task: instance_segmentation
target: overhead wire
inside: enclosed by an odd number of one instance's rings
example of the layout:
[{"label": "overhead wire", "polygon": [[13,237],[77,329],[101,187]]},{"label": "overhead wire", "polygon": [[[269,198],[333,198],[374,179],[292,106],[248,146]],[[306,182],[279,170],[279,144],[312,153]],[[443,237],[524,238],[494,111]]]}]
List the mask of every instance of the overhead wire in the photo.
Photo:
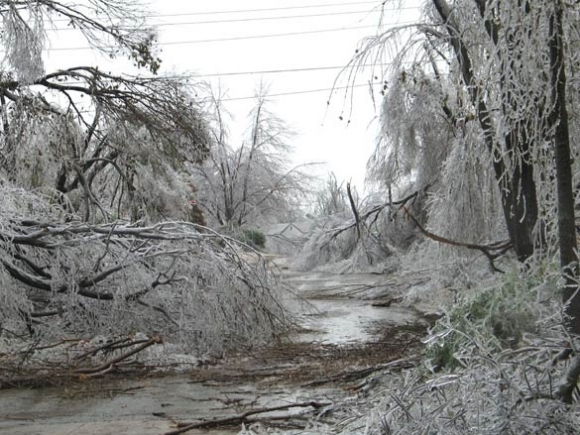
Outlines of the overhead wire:
[{"label": "overhead wire", "polygon": [[[334,66],[324,66],[310,67],[294,68],[267,70],[241,71],[231,71],[223,73],[191,73],[190,78],[194,80],[202,78],[220,77],[251,75],[282,74],[308,72],[324,71],[342,69],[348,69],[349,65],[338,65]],[[388,63],[366,64],[357,66],[360,69],[368,69],[393,66],[393,63],[389,62]],[[57,83],[64,85],[78,85],[85,84],[87,81],[79,80],[74,80],[62,80]],[[165,78],[184,79],[183,75],[166,75],[162,76]],[[155,77],[143,76],[138,76],[139,79],[152,79]],[[410,61],[404,61],[398,63],[413,63]]]},{"label": "overhead wire", "polygon": [[[374,4],[378,7],[385,2],[376,0],[374,1],[348,2],[343,3],[323,4],[312,5],[292,6],[268,8],[237,10],[217,11],[205,12],[207,11],[175,14],[153,14],[148,16],[149,18],[160,17],[188,16],[205,15],[235,14],[238,13],[264,12],[284,10],[307,9],[329,7],[337,7],[349,5],[353,5]],[[406,7],[402,6],[398,8],[386,8],[386,10],[400,10],[419,9],[419,6]]]},{"label": "overhead wire", "polygon": [[[328,16],[352,14],[369,14],[375,11],[396,11],[412,9],[417,9],[417,6],[388,9],[382,8],[374,8],[370,10],[362,11],[344,11],[288,16],[260,17],[248,17],[236,19],[198,21],[171,23],[158,23],[153,25],[159,27],[164,26],[187,25],[212,24],[238,22],[261,20],[273,20]],[[298,32],[290,32],[273,34],[253,35],[231,37],[213,38],[194,40],[157,42],[157,45],[170,45],[193,44],[222,42],[292,36],[353,30],[377,27],[368,25],[366,26],[355,26],[326,29],[307,30]],[[184,16],[218,14],[219,13],[242,13],[261,11],[270,11],[294,9],[302,9],[320,7],[331,7],[356,4],[357,5],[373,3],[378,3],[375,1],[350,2],[313,5],[293,6],[274,8],[251,9],[228,11],[200,12],[188,13],[149,15],[149,17],[176,16],[182,17]],[[67,47],[53,48],[52,51],[92,50],[92,47],[86,47]],[[77,30],[73,27],[46,29],[47,30],[60,31]],[[392,23],[392,25],[403,25],[410,24],[410,22],[403,23]]]},{"label": "overhead wire", "polygon": [[[339,90],[345,90],[357,88],[365,87],[369,88],[375,85],[385,85],[379,81],[374,83],[359,84],[355,84],[348,86],[337,86],[330,88],[323,88],[313,89],[294,91],[274,93],[270,93],[265,96],[266,98],[286,96],[290,96],[308,94],[312,93],[327,92],[333,92]],[[239,97],[230,97],[220,98],[220,101],[224,102],[239,101],[255,99],[258,96],[254,95],[251,95]],[[79,113],[84,114],[89,113],[93,113],[93,111],[88,109],[84,109],[79,111]],[[327,100],[327,104],[330,102]]]},{"label": "overhead wire", "polygon": [[[351,5],[376,4],[377,7],[364,11],[343,11],[287,16],[261,17],[247,17],[236,19],[231,19],[167,23],[158,23],[153,25],[161,26],[211,24],[252,21],[258,21],[315,17],[354,14],[368,14],[379,11],[419,10],[417,6],[403,7],[391,9],[387,8],[378,8],[382,2],[372,1],[334,3],[254,9],[245,9],[225,11],[197,12],[192,12],[173,14],[150,14],[145,17],[150,18],[179,17],[247,13],[273,11],[337,7]],[[158,45],[178,45],[220,42],[268,38],[298,36],[310,34],[345,31],[372,28],[377,28],[377,25],[366,25],[336,28],[309,30],[283,33],[241,36],[192,40],[159,42]],[[221,73],[196,74],[195,78],[266,74],[303,72],[342,69],[346,66],[327,66],[251,71],[237,71]],[[345,88],[329,88],[277,93],[270,96],[283,96],[335,90]],[[61,47],[51,49],[51,51],[64,51],[91,50],[93,47]],[[228,101],[241,100],[252,98],[253,96],[229,98]],[[386,66],[386,64],[367,65],[366,67],[373,67]],[[413,22],[405,22],[401,23],[393,23],[393,25],[404,25],[409,24]],[[368,84],[350,86],[352,87],[369,86]],[[51,30],[69,30],[68,28]]]},{"label": "overhead wire", "polygon": [[[162,18],[177,17],[194,16],[213,15],[236,14],[258,12],[264,12],[301,9],[308,9],[330,7],[335,7],[355,5],[374,4],[378,7],[384,2],[375,0],[373,1],[347,2],[343,3],[337,3],[310,5],[280,7],[236,10],[203,11],[171,13],[162,13],[158,14],[154,13],[147,14],[143,14],[142,18],[146,19],[151,18]],[[381,8],[381,10],[387,11],[413,10],[411,9],[419,10],[418,6],[403,6],[395,8]],[[49,20],[51,22],[70,22],[70,19],[66,18]]]},{"label": "overhead wire", "polygon": [[[384,85],[384,83],[378,82],[373,83],[357,84],[346,86],[339,86],[323,88],[301,90],[275,93],[270,93],[265,96],[266,98],[291,96],[308,94],[312,93],[327,92],[333,92],[339,90],[345,90],[364,87],[369,88],[375,85]],[[220,101],[226,102],[247,100],[256,99],[256,94],[238,97],[228,97],[220,98]],[[82,110],[81,113],[90,113],[90,110]]]},{"label": "overhead wire", "polygon": [[[193,40],[173,41],[158,42],[156,45],[163,46],[196,44],[234,41],[273,38],[279,37],[298,36],[310,34],[315,34],[336,32],[356,30],[373,28],[377,28],[377,25],[366,25],[364,26],[354,26],[337,28],[309,30],[293,32],[271,34],[253,35],[240,36],[217,38],[213,38]],[[87,47],[64,47],[52,48],[51,51],[66,51],[87,50],[91,50],[94,48],[86,46]],[[397,25],[403,26],[413,24],[415,21],[398,23]],[[112,46],[108,46],[104,48],[115,48]]]},{"label": "overhead wire", "polygon": [[[273,16],[269,17],[250,17],[231,19],[210,20],[204,21],[172,22],[152,23],[152,27],[163,27],[183,25],[194,25],[217,24],[240,22],[265,21],[272,20],[278,20],[302,18],[324,17],[346,15],[371,14],[379,10],[364,10],[362,11],[353,11],[335,12],[311,14],[299,15]],[[53,28],[45,29],[48,31],[65,31],[78,30],[73,27],[62,27],[60,28]]]},{"label": "overhead wire", "polygon": [[[337,65],[335,66],[325,66],[305,67],[295,68],[279,69],[265,70],[243,71],[233,71],[221,73],[209,73],[193,74],[194,78],[219,77],[235,76],[246,75],[269,74],[289,73],[321,71],[341,69],[347,68],[347,65]],[[375,64],[373,65],[363,65],[363,67],[368,68],[384,66],[388,66],[390,64]]]},{"label": "overhead wire", "polygon": [[[278,93],[267,94],[266,98],[272,97],[287,96],[304,94],[322,92],[331,92],[337,90],[345,90],[353,88],[368,87],[379,84],[384,84],[380,82],[376,83],[357,84],[348,86],[338,86],[330,88],[324,88],[304,90],[284,92]],[[251,96],[237,97],[232,97],[222,98],[221,101],[231,101],[246,100],[256,98],[256,95]]]}]

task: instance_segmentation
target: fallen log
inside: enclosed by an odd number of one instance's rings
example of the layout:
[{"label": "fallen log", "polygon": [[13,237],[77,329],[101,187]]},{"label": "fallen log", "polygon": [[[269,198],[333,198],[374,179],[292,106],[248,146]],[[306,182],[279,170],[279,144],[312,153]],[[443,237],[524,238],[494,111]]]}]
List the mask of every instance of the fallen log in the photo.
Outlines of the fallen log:
[{"label": "fallen log", "polygon": [[[178,435],[194,429],[205,429],[223,426],[237,426],[243,423],[254,423],[256,419],[250,419],[249,417],[260,414],[286,410],[294,408],[299,408],[312,407],[316,410],[332,404],[331,402],[323,402],[310,401],[306,402],[303,402],[266,408],[260,408],[247,411],[241,414],[223,418],[205,421],[182,423],[177,423],[177,429],[163,434],[164,435]],[[276,419],[289,419],[294,416],[289,415],[287,416],[281,416],[273,417]]]}]

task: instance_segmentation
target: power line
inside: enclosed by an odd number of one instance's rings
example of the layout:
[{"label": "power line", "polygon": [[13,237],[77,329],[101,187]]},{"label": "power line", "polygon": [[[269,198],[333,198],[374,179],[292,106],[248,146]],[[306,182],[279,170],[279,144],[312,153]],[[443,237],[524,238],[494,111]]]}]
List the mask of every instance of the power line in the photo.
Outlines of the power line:
[{"label": "power line", "polygon": [[[296,68],[280,69],[266,70],[244,71],[237,71],[221,73],[194,74],[194,78],[217,77],[237,76],[244,75],[269,74],[287,73],[304,72],[318,71],[342,69],[348,68],[348,65],[341,65],[339,66],[326,66],[306,67]],[[362,67],[367,68],[386,66],[390,65],[390,63],[384,63],[380,64],[376,64],[362,65]]]},{"label": "power line", "polygon": [[[321,66],[265,70],[241,71],[233,71],[221,73],[202,73],[200,74],[192,73],[190,78],[194,79],[216,77],[224,77],[249,75],[282,74],[302,72],[329,71],[327,70],[347,69],[352,68],[348,65],[337,65],[335,66]],[[387,67],[392,65],[392,63],[388,63],[366,64],[357,66],[357,69],[361,69],[383,67]],[[85,84],[87,81],[79,80],[65,80],[59,82],[59,84],[68,85],[76,85]],[[179,79],[183,78],[183,76],[170,76],[163,75],[162,77],[170,79],[172,78]],[[139,76],[138,79],[152,79],[156,76]],[[411,61],[404,61],[399,63],[404,64],[412,63]]]},{"label": "power line", "polygon": [[[337,86],[329,88],[323,88],[292,91],[276,93],[270,93],[265,96],[268,97],[273,97],[288,96],[299,95],[322,92],[330,92],[338,90],[345,90],[355,88],[366,87],[370,87],[374,85],[385,85],[381,82],[374,82],[376,83],[355,84],[347,86]],[[256,95],[250,95],[252,96],[232,97],[221,98],[221,101],[236,101],[247,100],[256,98]],[[83,111],[83,113],[87,113],[90,111]],[[63,82],[66,84],[68,82]]]},{"label": "power line", "polygon": [[[215,20],[200,21],[178,22],[155,23],[151,24],[155,27],[160,27],[184,25],[193,25],[216,24],[239,22],[264,21],[271,20],[279,20],[301,18],[322,17],[343,15],[366,14],[370,14],[378,11],[368,10],[363,11],[356,11],[334,12],[313,14],[267,17],[254,17],[233,19]],[[65,27],[63,28],[56,28],[46,29],[49,31],[65,31],[78,30],[73,27]]]},{"label": "power line", "polygon": [[[343,3],[323,4],[312,5],[294,6],[271,8],[235,10],[204,12],[196,12],[172,14],[154,14],[148,15],[148,18],[165,17],[173,17],[205,15],[233,14],[240,13],[261,12],[272,11],[287,10],[304,9],[342,6],[351,5],[376,4],[378,7],[380,2],[376,1],[367,1]],[[414,9],[419,10],[420,8],[416,6],[408,7],[403,7],[384,9],[386,11],[390,11],[409,10]]]},{"label": "power line", "polygon": [[[272,94],[267,94],[265,98],[272,97],[298,95],[311,93],[324,92],[331,92],[337,90],[344,90],[354,88],[364,87],[368,87],[377,84],[384,84],[382,83],[369,83],[365,84],[361,84],[348,86],[344,86],[328,88],[312,89],[308,90],[294,91]],[[253,99],[257,97],[253,94],[252,96],[236,97],[226,98],[222,98],[221,101],[233,101]]]},{"label": "power line", "polygon": [[[212,15],[235,14],[258,12],[264,12],[288,10],[335,7],[355,5],[374,4],[378,7],[381,2],[375,0],[373,1],[347,2],[343,3],[318,4],[314,5],[292,6],[268,8],[237,10],[206,11],[200,12],[190,12],[170,13],[166,14],[162,13],[143,14],[142,18],[161,18],[178,17]],[[410,10],[414,9],[419,10],[419,6],[414,6],[408,7],[403,6],[396,8],[385,8],[380,10],[389,11]],[[47,20],[51,22],[70,22],[70,18],[63,18],[61,19]]]},{"label": "power line", "polygon": [[332,12],[311,14],[293,15],[266,17],[256,17],[215,20],[211,20],[191,22],[181,22],[173,23],[169,22],[157,23],[151,23],[155,26],[171,26],[176,25],[199,24],[216,24],[221,23],[242,22],[255,21],[278,20],[300,18],[305,18],[327,16],[349,15],[360,14],[369,14],[377,12],[381,12],[381,10],[375,9],[370,10],[354,11],[348,11]]},{"label": "power line", "polygon": [[[194,44],[245,40],[268,38],[280,37],[297,36],[309,34],[314,34],[364,29],[373,28],[377,28],[377,25],[369,25],[365,26],[358,26],[328,29],[313,30],[298,32],[293,32],[273,34],[257,35],[241,36],[221,38],[204,39],[198,40],[161,42],[157,44],[161,46]],[[92,50],[92,47],[63,47],[61,48],[54,48],[50,51],[65,51],[88,50]],[[401,23],[398,25],[411,24],[409,23]],[[108,48],[115,48],[113,47],[105,47]]]}]

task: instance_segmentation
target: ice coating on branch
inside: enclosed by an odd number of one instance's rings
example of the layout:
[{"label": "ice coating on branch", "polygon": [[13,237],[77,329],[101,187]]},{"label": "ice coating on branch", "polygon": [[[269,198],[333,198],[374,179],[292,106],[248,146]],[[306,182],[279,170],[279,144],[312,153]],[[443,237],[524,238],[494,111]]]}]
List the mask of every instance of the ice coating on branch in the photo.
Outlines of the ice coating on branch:
[{"label": "ice coating on branch", "polygon": [[37,2],[31,2],[26,12],[28,17],[23,16],[13,3],[9,1],[8,12],[2,15],[3,26],[2,41],[6,51],[4,61],[13,68],[17,80],[26,84],[32,83],[44,74],[44,65],[42,57],[42,53],[44,46],[44,30],[43,17],[40,10],[40,6],[35,4]]}]

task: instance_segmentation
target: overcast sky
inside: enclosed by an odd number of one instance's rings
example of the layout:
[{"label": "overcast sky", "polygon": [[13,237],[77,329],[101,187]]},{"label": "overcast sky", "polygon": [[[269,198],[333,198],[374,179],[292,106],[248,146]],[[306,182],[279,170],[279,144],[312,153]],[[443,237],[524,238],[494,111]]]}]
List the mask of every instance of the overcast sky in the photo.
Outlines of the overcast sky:
[{"label": "overcast sky", "polygon": [[[261,80],[270,86],[270,109],[287,122],[298,134],[294,140],[297,162],[317,161],[328,163],[318,172],[334,171],[340,179],[351,180],[362,190],[366,160],[373,148],[378,129],[377,123],[378,107],[374,108],[369,82],[372,78],[370,72],[358,74],[351,104],[345,98],[344,83],[339,83],[327,106],[334,82],[342,67],[350,60],[361,39],[375,33],[380,16],[381,1],[313,0],[195,0],[150,0],[150,23],[158,26],[162,63],[161,73],[195,73],[200,80],[205,80],[229,90],[227,108],[236,118],[231,139],[238,139],[252,105],[252,97]],[[64,47],[87,45],[63,32],[48,53],[48,69],[75,66],[82,58],[84,63],[98,63],[104,60],[85,50],[60,50]],[[385,20],[393,24],[410,22],[417,16],[419,0],[400,2],[403,6],[400,10],[387,1]],[[380,99],[380,87],[374,87],[375,97]]]}]

